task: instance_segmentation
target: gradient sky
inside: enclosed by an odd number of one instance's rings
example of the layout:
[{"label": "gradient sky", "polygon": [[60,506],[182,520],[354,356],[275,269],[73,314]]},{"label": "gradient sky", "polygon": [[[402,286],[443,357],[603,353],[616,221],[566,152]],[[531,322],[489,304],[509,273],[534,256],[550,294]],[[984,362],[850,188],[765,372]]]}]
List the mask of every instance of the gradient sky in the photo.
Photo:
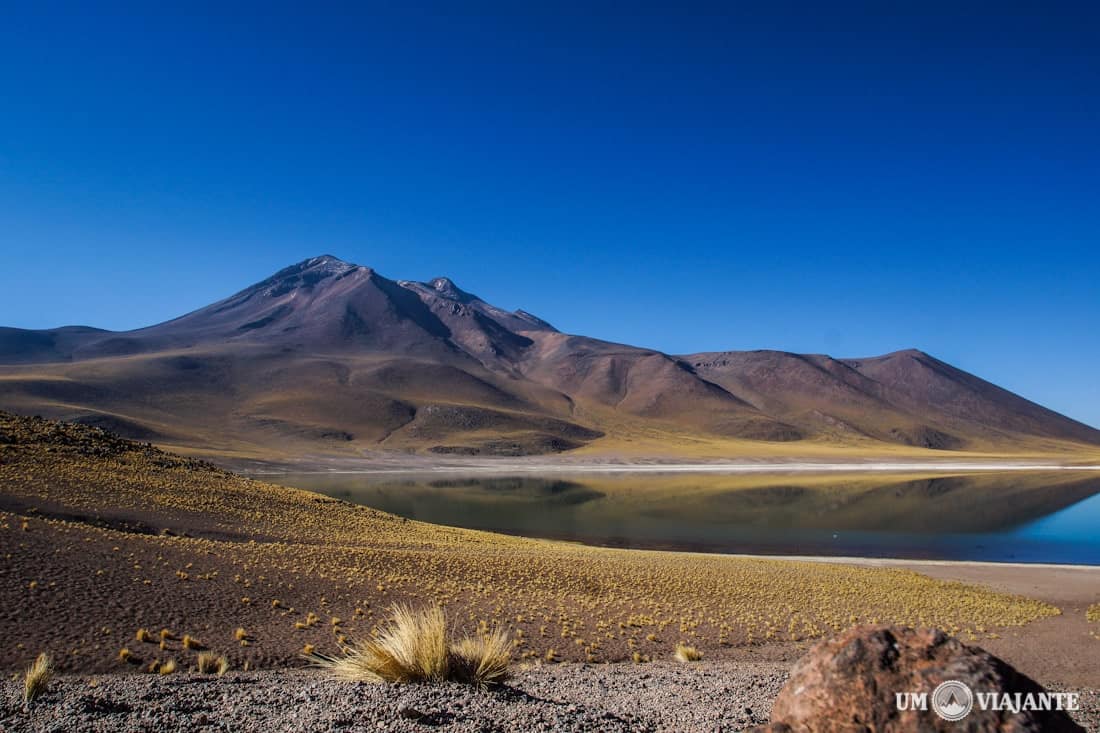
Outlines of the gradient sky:
[{"label": "gradient sky", "polygon": [[915,346],[1076,418],[1100,424],[1100,3],[921,2],[849,3],[556,3],[208,4],[17,3],[5,7],[0,39],[0,325],[39,328],[78,323],[122,330],[165,320],[230,294],[292,262],[327,252],[405,280],[445,275],[497,305],[530,310],[565,330],[674,352],[766,348],[860,357]]}]

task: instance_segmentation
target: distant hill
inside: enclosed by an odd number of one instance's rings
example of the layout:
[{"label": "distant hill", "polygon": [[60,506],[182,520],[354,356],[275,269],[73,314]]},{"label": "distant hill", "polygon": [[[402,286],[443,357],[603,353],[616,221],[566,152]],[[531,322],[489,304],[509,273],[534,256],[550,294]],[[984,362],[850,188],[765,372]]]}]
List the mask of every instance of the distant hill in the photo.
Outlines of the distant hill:
[{"label": "distant hill", "polygon": [[186,446],[200,452],[288,458],[394,450],[466,455],[516,455],[567,451],[585,446],[611,453],[631,443],[655,446],[671,455],[687,450],[712,454],[822,450],[875,451],[893,446],[1009,453],[1096,450],[1100,431],[1053,412],[916,350],[872,358],[846,359],[768,351],[704,353],[679,356],[559,332],[546,321],[525,312],[499,309],[442,277],[424,283],[389,280],[371,269],[322,255],[288,267],[226,299],[170,321],[134,331],[114,332],[79,326],[45,330],[0,329],[0,408],[86,422],[143,440]]}]

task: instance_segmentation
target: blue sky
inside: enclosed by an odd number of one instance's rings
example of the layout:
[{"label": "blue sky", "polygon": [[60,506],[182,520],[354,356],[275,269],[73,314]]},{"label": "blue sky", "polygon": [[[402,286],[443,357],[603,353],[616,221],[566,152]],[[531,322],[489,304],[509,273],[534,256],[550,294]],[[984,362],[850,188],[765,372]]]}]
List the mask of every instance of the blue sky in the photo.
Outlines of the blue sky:
[{"label": "blue sky", "polygon": [[1083,421],[1100,426],[1100,91],[1100,7],[1093,3],[747,3],[743,4],[481,3],[427,4],[74,4],[26,3],[7,8],[0,36],[0,324],[36,328],[79,323],[122,330],[164,320],[221,298],[291,262],[327,252],[406,280],[445,275],[500,306],[530,310],[565,330],[677,352],[761,347],[859,357],[915,346]]}]

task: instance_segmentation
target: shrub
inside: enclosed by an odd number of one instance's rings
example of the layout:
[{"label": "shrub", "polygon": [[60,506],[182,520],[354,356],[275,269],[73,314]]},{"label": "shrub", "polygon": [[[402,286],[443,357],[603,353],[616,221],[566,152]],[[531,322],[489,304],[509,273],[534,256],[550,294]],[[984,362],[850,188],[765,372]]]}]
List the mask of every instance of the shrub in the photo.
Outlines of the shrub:
[{"label": "shrub", "polygon": [[48,654],[43,652],[39,654],[34,663],[27,669],[24,680],[24,686],[23,699],[25,703],[30,703],[45,691],[53,675],[52,662]]}]

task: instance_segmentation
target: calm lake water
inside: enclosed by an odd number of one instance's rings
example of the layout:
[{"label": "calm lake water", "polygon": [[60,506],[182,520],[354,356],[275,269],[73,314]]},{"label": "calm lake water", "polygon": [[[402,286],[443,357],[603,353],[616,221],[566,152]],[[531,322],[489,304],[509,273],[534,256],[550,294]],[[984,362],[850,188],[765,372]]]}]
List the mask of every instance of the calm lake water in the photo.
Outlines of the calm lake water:
[{"label": "calm lake water", "polygon": [[928,477],[909,475],[813,475],[631,474],[512,476],[440,474],[287,474],[264,479],[311,490],[421,521],[536,537],[564,539],[605,546],[767,554],[824,555],[1090,564],[1100,566],[1100,475],[1065,471],[1041,473],[1010,472]]}]

